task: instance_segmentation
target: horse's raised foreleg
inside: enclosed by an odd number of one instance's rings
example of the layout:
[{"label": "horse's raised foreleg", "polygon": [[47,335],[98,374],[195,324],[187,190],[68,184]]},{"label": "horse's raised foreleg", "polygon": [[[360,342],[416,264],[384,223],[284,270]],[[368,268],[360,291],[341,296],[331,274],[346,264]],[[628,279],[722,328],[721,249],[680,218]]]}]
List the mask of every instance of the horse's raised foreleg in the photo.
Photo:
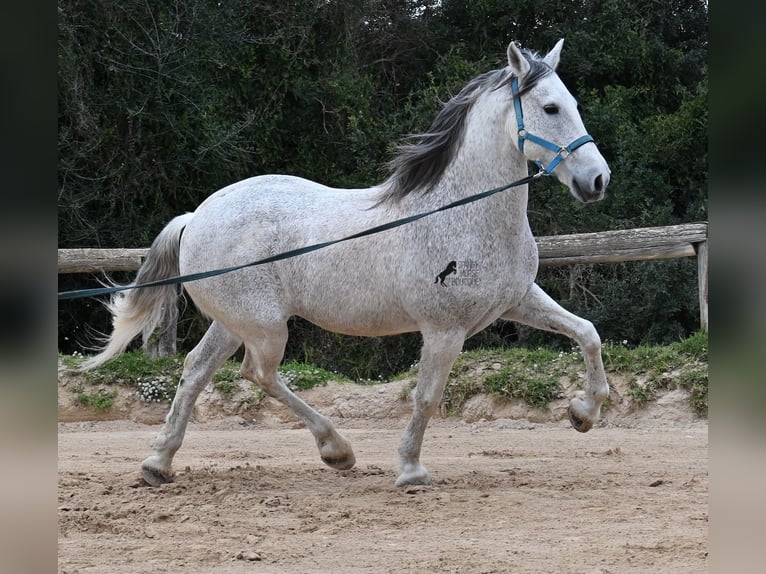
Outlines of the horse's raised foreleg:
[{"label": "horse's raised foreleg", "polygon": [[586,367],[586,379],[584,389],[575,393],[575,397],[570,400],[569,417],[574,428],[581,432],[586,432],[599,420],[601,405],[610,393],[602,361],[600,338],[592,323],[565,310],[545,293],[536,283],[531,288],[517,307],[505,313],[501,318],[525,324],[533,327],[566,335],[578,343],[583,353]]},{"label": "horse's raised foreleg", "polygon": [[185,358],[183,372],[177,391],[167,415],[165,424],[152,445],[154,454],[143,461],[141,466],[143,479],[152,486],[158,486],[172,480],[172,459],[182,443],[188,421],[191,415],[194,404],[200,392],[211,379],[216,370],[237,350],[242,341],[214,321],[200,342]]},{"label": "horse's raised foreleg", "polygon": [[287,327],[285,325],[261,333],[255,341],[246,341],[245,345],[246,351],[241,370],[243,377],[256,383],[269,395],[287,406],[304,422],[315,438],[322,461],[330,467],[340,470],[351,469],[355,463],[355,457],[350,442],[340,435],[329,418],[317,412],[290,390],[278,375],[278,366],[282,358],[287,338]]},{"label": "horse's raised foreleg", "polygon": [[424,433],[430,419],[440,404],[449,373],[455,360],[460,353],[465,338],[464,333],[423,333],[424,342],[421,354],[417,386],[414,391],[413,413],[402,437],[399,449],[400,465],[400,474],[396,481],[396,486],[415,485],[431,485],[433,482],[426,468],[420,461],[420,455]]}]

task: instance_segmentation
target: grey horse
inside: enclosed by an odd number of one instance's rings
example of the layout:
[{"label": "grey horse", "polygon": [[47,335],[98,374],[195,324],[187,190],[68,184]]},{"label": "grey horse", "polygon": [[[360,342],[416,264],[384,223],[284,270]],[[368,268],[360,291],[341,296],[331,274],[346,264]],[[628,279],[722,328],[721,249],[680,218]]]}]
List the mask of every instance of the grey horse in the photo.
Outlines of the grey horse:
[{"label": "grey horse", "polygon": [[[300,416],[315,438],[322,461],[336,469],[350,469],[356,462],[350,443],[337,432],[332,422],[293,393],[277,373],[288,335],[287,320],[298,315],[325,329],[350,335],[377,336],[419,331],[423,342],[413,412],[399,445],[400,472],[395,485],[433,484],[420,458],[424,432],[441,399],[448,375],[466,339],[500,318],[563,334],[577,342],[584,353],[586,372],[584,387],[570,400],[569,417],[575,429],[585,433],[597,420],[609,390],[601,358],[601,341],[592,323],[565,311],[535,284],[539,256],[527,217],[528,190],[526,185],[368,237],[360,238],[297,257],[184,284],[189,297],[212,322],[204,337],[185,359],[183,373],[165,423],[153,445],[153,454],[142,462],[142,477],[152,486],[173,480],[172,459],[181,445],[195,400],[218,368],[244,344],[241,374]],[[603,199],[611,174],[606,162],[585,130],[575,100],[555,73],[563,43],[562,39],[545,57],[511,44],[507,48],[508,66],[475,77],[441,109],[428,132],[409,138],[392,161],[390,175],[382,184],[366,189],[336,189],[293,176],[265,175],[237,182],[214,193],[193,212],[174,218],[155,239],[134,283],[232,266],[300,247],[344,237],[404,216],[420,213],[528,175],[528,160],[543,164],[583,203]],[[176,287],[141,288],[116,295],[109,304],[114,328],[101,352],[85,362],[83,368],[94,368],[123,351],[135,336],[156,326],[165,306],[175,305]],[[433,273],[451,261],[473,261],[473,281],[435,286]]]}]

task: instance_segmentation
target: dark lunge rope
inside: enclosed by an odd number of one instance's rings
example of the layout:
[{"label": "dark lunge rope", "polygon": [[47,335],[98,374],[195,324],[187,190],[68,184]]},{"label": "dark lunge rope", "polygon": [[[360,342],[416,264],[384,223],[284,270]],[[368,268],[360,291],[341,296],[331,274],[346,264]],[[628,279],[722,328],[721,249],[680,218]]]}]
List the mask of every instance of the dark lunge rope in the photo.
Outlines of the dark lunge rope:
[{"label": "dark lunge rope", "polygon": [[537,173],[508,184],[455,201],[429,211],[392,221],[342,238],[287,251],[255,261],[230,267],[152,281],[147,283],[59,292],[57,300],[64,300],[99,296],[134,289],[184,283],[220,275],[245,268],[279,261],[315,251],[339,243],[379,233],[413,222],[433,214],[451,209],[474,202],[514,187],[526,184],[543,175],[551,175],[544,170]]}]

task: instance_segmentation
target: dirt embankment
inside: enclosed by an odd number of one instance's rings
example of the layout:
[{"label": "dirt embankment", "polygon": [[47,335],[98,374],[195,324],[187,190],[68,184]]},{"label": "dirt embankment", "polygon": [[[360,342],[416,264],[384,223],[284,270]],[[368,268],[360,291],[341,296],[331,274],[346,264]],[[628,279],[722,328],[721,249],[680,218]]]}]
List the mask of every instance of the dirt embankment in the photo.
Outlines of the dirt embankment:
[{"label": "dirt embankment", "polygon": [[[411,413],[410,388],[413,380],[405,380],[368,386],[344,382],[335,382],[298,393],[312,406],[334,419],[388,419],[406,417]],[[77,396],[85,387],[89,393],[96,392],[98,388],[83,384],[79,376],[68,372],[63,366],[59,368],[58,403],[59,422],[95,420],[127,420],[148,424],[161,424],[168,409],[168,403],[148,403],[140,400],[134,389],[116,385],[102,388],[116,394],[113,407],[102,411],[78,403]],[[659,393],[656,399],[645,404],[637,404],[629,395],[627,381],[621,375],[610,374],[611,396],[602,413],[602,425],[647,426],[653,427],[691,423],[699,419],[690,408],[688,391],[680,388]],[[212,421],[225,417],[241,417],[245,422],[263,424],[298,423],[298,419],[280,403],[255,389],[249,381],[241,380],[235,383],[235,390],[224,395],[210,384],[202,392],[195,405],[193,420],[200,422]],[[520,399],[506,399],[480,393],[470,398],[457,413],[449,413],[467,422],[486,420],[505,419],[538,423],[553,423],[567,420],[568,398],[553,400],[546,409],[532,407]]]}]

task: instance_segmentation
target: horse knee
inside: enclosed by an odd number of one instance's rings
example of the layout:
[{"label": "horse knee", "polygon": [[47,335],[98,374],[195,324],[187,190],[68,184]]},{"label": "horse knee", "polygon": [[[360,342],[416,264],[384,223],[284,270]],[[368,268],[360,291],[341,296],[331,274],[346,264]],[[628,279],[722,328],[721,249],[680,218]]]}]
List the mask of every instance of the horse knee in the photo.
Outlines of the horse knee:
[{"label": "horse knee", "polygon": [[601,352],[602,344],[600,337],[593,323],[583,318],[583,323],[577,333],[578,342],[584,354],[596,354]]}]

